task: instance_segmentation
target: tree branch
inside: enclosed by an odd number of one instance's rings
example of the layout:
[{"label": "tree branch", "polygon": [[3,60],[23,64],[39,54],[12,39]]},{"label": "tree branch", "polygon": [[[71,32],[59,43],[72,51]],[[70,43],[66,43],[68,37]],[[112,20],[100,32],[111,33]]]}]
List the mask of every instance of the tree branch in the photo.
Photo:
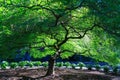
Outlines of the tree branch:
[{"label": "tree branch", "polygon": [[75,36],[76,37],[72,36],[74,37],[70,36],[72,37],[68,37],[68,39],[80,39],[84,37],[87,33],[89,31],[93,30],[94,28],[95,26],[96,28],[96,24],[93,25],[93,26],[89,28],[84,31],[83,35]]},{"label": "tree branch", "polygon": [[61,24],[65,31],[66,31],[65,38],[67,38],[69,33],[69,30],[65,27],[63,22],[61,22]]},{"label": "tree branch", "polygon": [[71,26],[69,25],[68,25],[73,31],[74,32],[78,34],[79,35],[81,35],[80,32],[75,29],[73,29],[75,28]]},{"label": "tree branch", "polygon": [[61,22],[61,25],[64,29],[66,31],[64,40],[59,43],[58,46],[58,47],[62,47],[60,46],[62,45],[68,41],[68,37],[69,33],[68,29],[65,27],[63,22]]}]

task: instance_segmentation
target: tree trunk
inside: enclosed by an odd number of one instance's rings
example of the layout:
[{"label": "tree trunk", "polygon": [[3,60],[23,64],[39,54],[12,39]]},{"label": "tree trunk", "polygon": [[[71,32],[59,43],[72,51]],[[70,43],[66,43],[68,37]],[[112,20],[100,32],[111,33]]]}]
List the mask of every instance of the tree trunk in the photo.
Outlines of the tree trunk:
[{"label": "tree trunk", "polygon": [[53,57],[51,57],[48,62],[48,68],[47,72],[45,76],[54,75],[54,71],[55,63],[55,58]]}]

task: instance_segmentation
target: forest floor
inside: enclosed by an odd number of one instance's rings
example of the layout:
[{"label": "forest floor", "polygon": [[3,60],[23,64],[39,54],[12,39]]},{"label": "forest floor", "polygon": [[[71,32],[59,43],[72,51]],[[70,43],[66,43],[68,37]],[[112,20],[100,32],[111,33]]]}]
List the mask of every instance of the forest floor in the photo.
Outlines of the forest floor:
[{"label": "forest floor", "polygon": [[103,72],[93,71],[84,70],[83,72],[83,70],[67,69],[62,69],[58,68],[54,71],[56,71],[55,74],[55,75],[48,76],[46,77],[41,77],[44,76],[47,70],[48,69],[42,68],[38,68],[40,69],[14,69],[0,70],[0,80],[120,80],[120,76],[115,76],[108,74],[104,74]]}]

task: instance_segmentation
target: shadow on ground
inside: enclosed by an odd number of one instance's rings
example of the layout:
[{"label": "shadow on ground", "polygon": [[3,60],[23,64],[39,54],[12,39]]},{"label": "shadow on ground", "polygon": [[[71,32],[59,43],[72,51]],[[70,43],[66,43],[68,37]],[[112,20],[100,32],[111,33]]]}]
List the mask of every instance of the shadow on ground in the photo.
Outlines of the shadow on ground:
[{"label": "shadow on ground", "polygon": [[120,80],[120,76],[115,76],[108,74],[104,74],[103,72],[93,71],[86,71],[88,70],[84,71],[80,70],[68,69],[56,69],[55,72],[56,70],[56,75],[53,75],[45,77],[40,77],[43,76],[44,76],[46,72],[47,69],[43,68],[38,68],[40,69],[14,69],[4,70],[0,70],[0,80]]}]

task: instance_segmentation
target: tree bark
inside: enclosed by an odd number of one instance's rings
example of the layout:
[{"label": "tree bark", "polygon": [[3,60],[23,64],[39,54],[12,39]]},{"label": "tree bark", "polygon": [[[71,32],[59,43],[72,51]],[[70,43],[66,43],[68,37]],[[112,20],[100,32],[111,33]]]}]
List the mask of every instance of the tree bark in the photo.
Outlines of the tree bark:
[{"label": "tree bark", "polygon": [[48,68],[47,72],[45,76],[54,75],[55,63],[55,58],[53,57],[51,57],[48,62]]}]

